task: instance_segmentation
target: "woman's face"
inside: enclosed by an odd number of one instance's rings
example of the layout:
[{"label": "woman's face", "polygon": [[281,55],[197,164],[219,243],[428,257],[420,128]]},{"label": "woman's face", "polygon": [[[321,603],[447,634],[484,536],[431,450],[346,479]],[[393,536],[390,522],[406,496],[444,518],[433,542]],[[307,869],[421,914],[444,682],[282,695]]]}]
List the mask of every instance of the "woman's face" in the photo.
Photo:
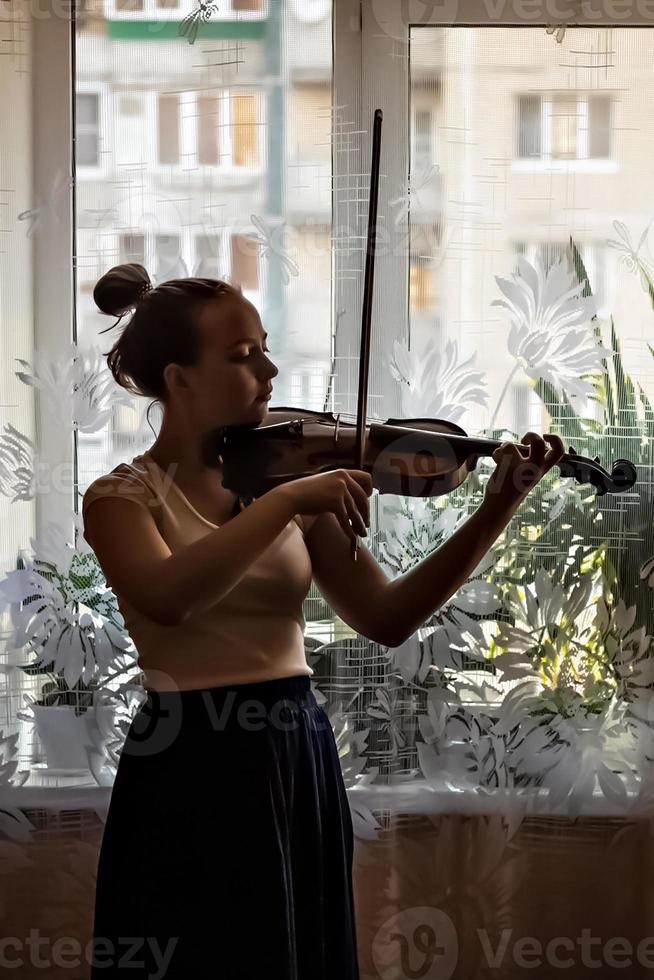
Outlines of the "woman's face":
[{"label": "woman's face", "polygon": [[259,421],[267,416],[268,402],[260,397],[269,393],[272,387],[272,380],[278,373],[278,369],[266,355],[268,351],[265,332],[256,308],[241,296],[223,295],[205,305],[198,324],[203,336],[203,349],[199,364],[193,369],[196,380],[194,406],[204,430],[223,425],[236,425]]}]

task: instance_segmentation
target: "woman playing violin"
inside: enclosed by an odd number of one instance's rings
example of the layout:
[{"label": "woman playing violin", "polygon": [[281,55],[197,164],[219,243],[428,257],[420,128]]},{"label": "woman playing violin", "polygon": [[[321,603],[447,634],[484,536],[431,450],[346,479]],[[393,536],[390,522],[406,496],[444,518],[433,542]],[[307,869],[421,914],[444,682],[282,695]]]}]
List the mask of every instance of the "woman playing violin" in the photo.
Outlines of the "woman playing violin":
[{"label": "woman playing violin", "polygon": [[511,519],[523,499],[565,452],[559,436],[527,433],[528,459],[511,443],[502,444],[493,455],[496,465],[480,507],[447,542],[407,573],[391,582],[364,545],[350,562],[352,537],[367,535],[372,478],[363,470],[338,470],[290,481],[247,503],[222,485],[217,436],[223,427],[263,421],[277,369],[268,355],[265,332],[256,309],[230,284],[208,279],[175,279],[153,288],[142,265],[113,267],[96,285],[94,300],[104,313],[133,316],[107,357],[115,380],[132,392],[161,402],[164,420],[152,448],[94,481],[83,497],[84,532],[115,594],[138,654],[146,696],[131,723],[116,774],[99,859],[94,928],[93,978],[162,972],[167,978],[218,975],[224,980],[354,980],[359,977],[352,884],[352,823],[332,728],[312,693],[303,640],[303,603],[313,579],[336,613],[357,632],[384,645],[397,646],[458,590]]}]

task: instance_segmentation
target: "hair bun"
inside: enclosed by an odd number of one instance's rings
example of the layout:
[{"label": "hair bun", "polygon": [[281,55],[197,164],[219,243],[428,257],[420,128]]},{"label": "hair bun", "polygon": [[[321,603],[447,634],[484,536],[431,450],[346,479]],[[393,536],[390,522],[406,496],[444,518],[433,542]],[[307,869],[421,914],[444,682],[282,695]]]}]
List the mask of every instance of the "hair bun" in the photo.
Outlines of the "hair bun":
[{"label": "hair bun", "polygon": [[112,268],[99,279],[94,288],[93,297],[98,308],[104,313],[116,316],[121,315],[136,305],[138,301],[152,286],[147,270],[142,265],[135,263],[125,263]]}]

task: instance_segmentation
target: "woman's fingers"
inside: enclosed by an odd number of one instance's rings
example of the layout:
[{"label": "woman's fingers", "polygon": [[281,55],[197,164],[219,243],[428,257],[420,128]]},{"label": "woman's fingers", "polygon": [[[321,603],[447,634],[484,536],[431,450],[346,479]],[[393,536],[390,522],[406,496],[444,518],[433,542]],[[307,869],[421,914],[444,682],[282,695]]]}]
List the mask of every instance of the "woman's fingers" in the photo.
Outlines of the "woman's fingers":
[{"label": "woman's fingers", "polygon": [[354,545],[357,545],[357,535],[350,524],[349,517],[348,508],[345,501],[342,501],[341,505],[336,515],[346,535]]},{"label": "woman's fingers", "polygon": [[566,452],[565,447],[559,435],[549,433],[544,435],[544,439],[551,445],[547,450],[545,459],[552,465],[556,463]]},{"label": "woman's fingers", "polygon": [[363,531],[359,533],[366,534],[365,528],[370,524],[369,507],[369,499],[366,492],[356,479],[347,473],[348,479],[348,488],[353,499],[353,503],[362,522],[363,526]]}]

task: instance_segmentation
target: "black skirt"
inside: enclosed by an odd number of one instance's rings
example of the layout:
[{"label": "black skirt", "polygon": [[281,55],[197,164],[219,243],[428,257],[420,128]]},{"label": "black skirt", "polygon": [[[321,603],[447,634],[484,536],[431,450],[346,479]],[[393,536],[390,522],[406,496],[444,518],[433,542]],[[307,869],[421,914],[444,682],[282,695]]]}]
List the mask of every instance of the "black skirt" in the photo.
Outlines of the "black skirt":
[{"label": "black skirt", "polygon": [[119,977],[197,980],[359,980],[352,881],[353,839],[352,821],[333,732],[328,718],[311,691],[309,677],[301,675],[264,682],[177,692],[150,692],[133,719],[118,765],[99,856],[93,938],[91,980]]}]

